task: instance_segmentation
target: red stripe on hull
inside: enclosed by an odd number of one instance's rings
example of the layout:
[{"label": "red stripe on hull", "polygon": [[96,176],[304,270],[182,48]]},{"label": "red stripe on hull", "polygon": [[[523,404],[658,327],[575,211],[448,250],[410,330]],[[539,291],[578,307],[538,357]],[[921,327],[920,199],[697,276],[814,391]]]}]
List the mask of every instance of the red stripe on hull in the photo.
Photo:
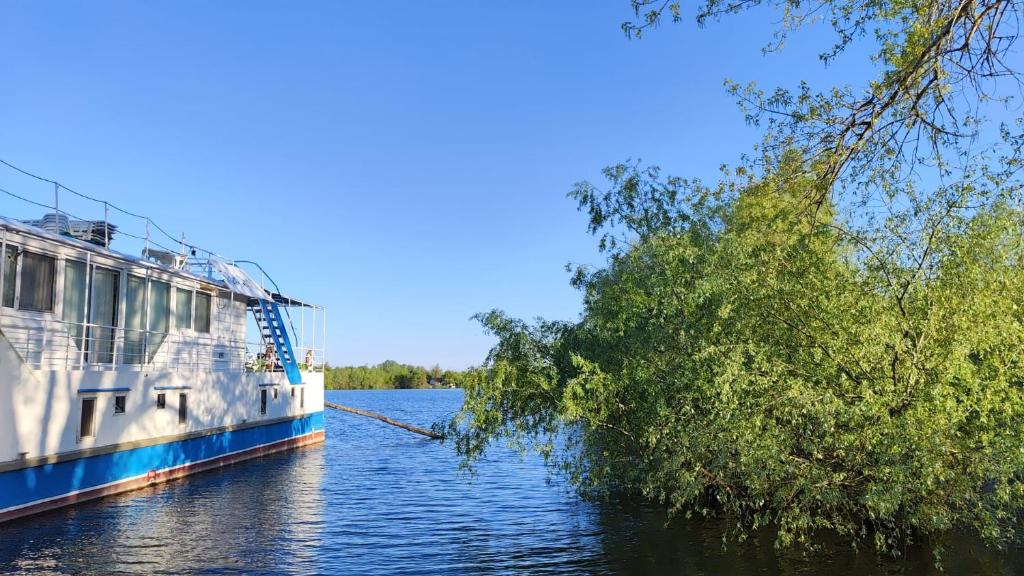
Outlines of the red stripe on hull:
[{"label": "red stripe on hull", "polygon": [[201,462],[187,464],[150,473],[145,477],[136,478],[78,492],[43,502],[33,503],[20,508],[0,513],[0,522],[6,521],[111,495],[138,489],[204,471],[225,466],[264,455],[302,446],[324,442],[325,432],[321,430],[309,434],[255,447]]}]

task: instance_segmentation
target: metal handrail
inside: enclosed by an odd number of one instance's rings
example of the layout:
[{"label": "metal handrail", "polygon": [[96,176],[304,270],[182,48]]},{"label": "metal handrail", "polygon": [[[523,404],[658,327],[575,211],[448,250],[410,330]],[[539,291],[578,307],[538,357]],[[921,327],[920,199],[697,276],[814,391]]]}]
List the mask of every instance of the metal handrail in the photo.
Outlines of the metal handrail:
[{"label": "metal handrail", "polygon": [[[25,363],[35,369],[62,370],[123,370],[154,369],[227,371],[238,372],[275,371],[272,358],[264,358],[265,345],[261,342],[241,340],[188,331],[155,332],[89,323],[74,323],[57,320],[47,320],[40,324],[22,325],[11,323],[9,316],[0,323],[0,330]],[[324,350],[301,346],[297,350],[300,358],[311,357],[312,366],[306,366],[307,370],[322,371],[324,364]]]},{"label": "metal handrail", "polygon": [[[263,268],[259,263],[249,260],[235,260],[233,261],[236,265],[239,263],[247,263],[256,266],[267,280],[273,285],[277,294],[282,294],[282,293],[278,285],[268,273]],[[295,329],[291,315],[288,307],[286,305],[285,309],[285,313],[288,319],[289,326],[291,330],[292,335],[299,334]]]}]

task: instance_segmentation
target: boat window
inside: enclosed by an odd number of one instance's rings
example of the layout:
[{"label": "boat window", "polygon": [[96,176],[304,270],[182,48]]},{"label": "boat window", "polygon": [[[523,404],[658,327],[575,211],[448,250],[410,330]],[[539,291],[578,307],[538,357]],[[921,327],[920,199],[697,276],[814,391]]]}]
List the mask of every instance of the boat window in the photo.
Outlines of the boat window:
[{"label": "boat window", "polygon": [[164,409],[166,406],[166,397],[165,393],[158,393],[157,398],[156,405],[157,409]]},{"label": "boat window", "polygon": [[114,399],[114,414],[121,414],[125,413],[126,403],[126,395],[116,395]]},{"label": "boat window", "polygon": [[23,310],[43,312],[52,312],[54,303],[54,277],[55,259],[49,256],[23,251],[21,257],[19,309]]},{"label": "boat window", "polygon": [[16,273],[17,257],[18,247],[9,245],[6,248],[4,267],[3,292],[2,304],[4,307],[13,308],[15,303]]},{"label": "boat window", "polygon": [[187,394],[181,393],[183,394],[179,394],[178,417],[178,421],[179,425],[183,425],[187,423]]},{"label": "boat window", "polygon": [[89,328],[88,345],[90,354],[89,361],[95,363],[112,363],[114,359],[115,334],[118,321],[118,309],[120,285],[120,271],[101,267],[93,267],[92,276],[90,322],[93,326]]},{"label": "boat window", "polygon": [[84,328],[86,309],[86,263],[74,260],[66,260],[65,265],[62,312],[62,320],[68,324],[68,330],[72,339],[79,350],[83,348]]},{"label": "boat window", "polygon": [[300,408],[304,408],[305,392],[305,388],[303,387],[301,388],[300,389]]},{"label": "boat window", "polygon": [[129,275],[127,284],[126,301],[123,361],[126,364],[142,364],[144,356],[145,331],[146,323],[145,313],[146,289],[146,279],[135,275]]},{"label": "boat window", "polygon": [[174,327],[178,329],[192,329],[192,323],[193,291],[175,287],[175,300]]},{"label": "boat window", "polygon": [[265,415],[267,411],[267,392],[266,388],[260,389],[260,414]]},{"label": "boat window", "polygon": [[211,294],[196,291],[195,296],[195,309],[194,328],[196,332],[203,333],[209,333],[211,324]]},{"label": "boat window", "polygon": [[91,397],[89,398],[83,398],[81,404],[80,432],[79,434],[80,438],[94,437],[95,433],[94,419],[95,413],[95,398]]},{"label": "boat window", "polygon": [[278,399],[278,389],[275,387],[273,390],[273,399],[276,400]]},{"label": "boat window", "polygon": [[152,363],[170,328],[170,306],[171,289],[170,283],[149,279],[147,291],[147,279],[139,276],[129,275],[126,298],[124,350],[123,363],[130,364]]},{"label": "boat window", "polygon": [[148,310],[148,331],[149,335],[148,344],[148,362],[152,362],[169,331],[170,311],[170,284],[151,279]]}]

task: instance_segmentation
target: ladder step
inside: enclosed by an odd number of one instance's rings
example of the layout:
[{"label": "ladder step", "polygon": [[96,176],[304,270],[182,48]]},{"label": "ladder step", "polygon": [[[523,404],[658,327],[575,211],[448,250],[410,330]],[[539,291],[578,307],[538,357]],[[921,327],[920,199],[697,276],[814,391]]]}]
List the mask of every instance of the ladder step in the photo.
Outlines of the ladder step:
[{"label": "ladder step", "polygon": [[272,357],[276,358],[280,361],[281,367],[288,375],[289,383],[298,384],[303,381],[297,365],[289,336],[284,324],[284,319],[276,302],[269,300],[258,300],[256,304],[251,307],[263,340],[268,347],[272,346],[274,353]]}]

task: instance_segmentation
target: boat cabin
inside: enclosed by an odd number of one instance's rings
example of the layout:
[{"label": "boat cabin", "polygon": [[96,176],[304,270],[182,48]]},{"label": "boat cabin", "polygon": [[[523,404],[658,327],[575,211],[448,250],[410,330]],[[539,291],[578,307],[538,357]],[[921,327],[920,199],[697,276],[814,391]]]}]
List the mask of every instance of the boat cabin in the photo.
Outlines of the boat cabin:
[{"label": "boat cabin", "polygon": [[[82,239],[37,225],[44,221],[22,222],[0,217],[0,329],[29,367],[45,370],[77,370],[284,371],[281,351],[304,370],[322,369],[323,309],[265,290],[235,264],[209,254],[202,256],[148,249],[138,258],[108,249],[111,230]],[[271,322],[278,307],[298,310],[298,318],[279,316]]]}]

